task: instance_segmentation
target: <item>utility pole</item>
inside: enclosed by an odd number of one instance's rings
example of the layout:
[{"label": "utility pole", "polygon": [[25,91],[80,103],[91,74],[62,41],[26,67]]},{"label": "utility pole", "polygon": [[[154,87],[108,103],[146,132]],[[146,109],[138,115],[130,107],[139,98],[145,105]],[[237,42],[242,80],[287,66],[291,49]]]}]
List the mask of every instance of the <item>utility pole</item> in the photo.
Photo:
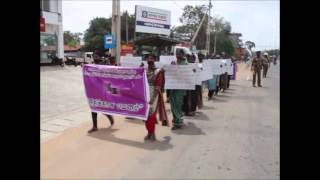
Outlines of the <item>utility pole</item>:
[{"label": "utility pole", "polygon": [[128,13],[126,10],[126,42],[128,45]]},{"label": "utility pole", "polygon": [[[118,0],[112,0],[112,24],[111,31],[114,36],[116,35],[116,13],[117,15],[116,8],[116,1]],[[116,50],[117,49],[113,48],[111,50],[111,56],[116,56]]]},{"label": "utility pole", "polygon": [[207,55],[211,54],[210,53],[210,23],[211,9],[212,7],[211,0],[209,0],[209,7],[208,16],[207,31],[207,40],[206,44],[207,43],[206,45]]},{"label": "utility pole", "polygon": [[117,30],[116,45],[116,50],[117,48],[116,55],[116,60],[117,64],[120,64],[120,60],[121,44],[121,20],[120,5],[120,0],[117,0]]},{"label": "utility pole", "polygon": [[120,26],[121,22],[120,5],[120,0],[112,0],[112,34],[115,36],[116,40],[116,47],[112,49],[111,50],[111,55],[116,57],[116,63],[118,64],[120,63],[120,59],[121,41]]},{"label": "utility pole", "polygon": [[216,46],[217,34],[217,30],[216,23],[214,23],[215,34],[214,45],[214,55],[216,55]]}]

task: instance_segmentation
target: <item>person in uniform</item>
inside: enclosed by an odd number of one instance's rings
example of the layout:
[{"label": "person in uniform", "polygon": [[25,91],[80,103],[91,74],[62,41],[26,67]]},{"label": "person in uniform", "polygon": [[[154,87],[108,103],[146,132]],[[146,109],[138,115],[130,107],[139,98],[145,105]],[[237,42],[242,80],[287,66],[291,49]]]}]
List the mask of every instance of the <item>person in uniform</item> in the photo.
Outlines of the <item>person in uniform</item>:
[{"label": "person in uniform", "polygon": [[251,69],[251,70],[253,73],[253,79],[252,83],[253,87],[257,87],[255,86],[256,82],[256,78],[258,78],[258,87],[262,87],[261,84],[261,73],[262,65],[263,61],[261,57],[261,52],[259,51],[256,52],[256,57],[252,60]]},{"label": "person in uniform", "polygon": [[264,53],[264,58],[262,59],[263,61],[263,78],[266,78],[268,69],[270,66],[269,59],[268,58],[268,54],[266,53]]}]

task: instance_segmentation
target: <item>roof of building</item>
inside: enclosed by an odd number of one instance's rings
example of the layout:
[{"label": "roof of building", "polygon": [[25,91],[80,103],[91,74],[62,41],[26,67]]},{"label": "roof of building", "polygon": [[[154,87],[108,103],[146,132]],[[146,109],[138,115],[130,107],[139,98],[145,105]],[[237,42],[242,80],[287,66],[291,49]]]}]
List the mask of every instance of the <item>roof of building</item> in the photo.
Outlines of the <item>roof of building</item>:
[{"label": "roof of building", "polygon": [[80,45],[76,45],[76,47],[71,47],[67,45],[64,45],[64,51],[76,51],[80,50],[81,46]]},{"label": "roof of building", "polygon": [[161,36],[150,36],[148,37],[143,37],[136,40],[134,42],[135,45],[139,45],[156,46],[168,46],[178,44],[181,42],[175,39],[165,37]]},{"label": "roof of building", "polygon": [[230,35],[238,36],[241,37],[243,35],[240,33],[230,33]]}]

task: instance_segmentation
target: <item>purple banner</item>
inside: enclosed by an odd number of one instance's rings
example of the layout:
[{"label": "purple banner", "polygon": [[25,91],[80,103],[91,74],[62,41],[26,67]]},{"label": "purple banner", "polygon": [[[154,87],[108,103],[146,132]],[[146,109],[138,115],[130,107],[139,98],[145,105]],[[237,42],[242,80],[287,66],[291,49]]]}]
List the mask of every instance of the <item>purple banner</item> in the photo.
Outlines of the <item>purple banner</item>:
[{"label": "purple banner", "polygon": [[118,115],[146,120],[148,115],[149,103],[148,105],[149,95],[149,88],[147,82],[146,72],[145,72],[144,68],[133,68],[113,66],[100,65],[88,64],[83,65],[83,75],[86,94],[90,107],[93,112],[100,112],[105,114]]}]

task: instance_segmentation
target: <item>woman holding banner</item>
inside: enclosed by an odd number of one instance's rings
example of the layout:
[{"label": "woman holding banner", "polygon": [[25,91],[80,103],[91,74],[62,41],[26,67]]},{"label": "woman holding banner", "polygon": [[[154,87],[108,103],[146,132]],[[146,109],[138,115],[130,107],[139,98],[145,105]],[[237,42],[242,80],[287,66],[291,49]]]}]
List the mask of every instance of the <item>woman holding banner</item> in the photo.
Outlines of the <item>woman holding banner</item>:
[{"label": "woman holding banner", "polygon": [[157,122],[157,112],[159,113],[160,121],[161,121],[163,126],[168,126],[168,124],[167,113],[166,115],[164,100],[162,92],[162,87],[164,83],[164,71],[161,69],[156,69],[154,62],[156,57],[153,55],[149,54],[147,57],[148,68],[147,71],[147,77],[149,86],[150,96],[150,100],[149,105],[150,103],[149,115],[147,120],[145,123],[146,128],[148,132],[149,133],[145,136],[145,140],[149,140],[154,141],[156,140],[155,133],[155,126]]},{"label": "woman holding banner", "polygon": [[[93,127],[87,132],[90,133],[91,133],[98,130],[97,123],[97,116],[98,116],[97,112],[91,112]],[[101,58],[101,56],[96,52],[93,57],[94,57],[94,63],[96,64],[100,64],[102,63]],[[113,116],[107,114],[103,114],[109,119],[111,126],[113,126],[114,122]],[[116,59],[114,57],[110,57],[111,61],[110,62],[113,63],[109,65],[116,65],[114,60],[114,63],[112,60]]]},{"label": "woman holding banner", "polygon": [[[182,108],[184,96],[186,95],[186,91],[185,90],[175,89],[170,91],[170,101],[171,109],[173,116],[173,125],[172,130],[180,129],[183,125],[182,112]],[[184,57],[184,52],[181,48],[180,52],[179,49],[176,54],[177,61],[177,65],[187,65],[186,59]]]}]

